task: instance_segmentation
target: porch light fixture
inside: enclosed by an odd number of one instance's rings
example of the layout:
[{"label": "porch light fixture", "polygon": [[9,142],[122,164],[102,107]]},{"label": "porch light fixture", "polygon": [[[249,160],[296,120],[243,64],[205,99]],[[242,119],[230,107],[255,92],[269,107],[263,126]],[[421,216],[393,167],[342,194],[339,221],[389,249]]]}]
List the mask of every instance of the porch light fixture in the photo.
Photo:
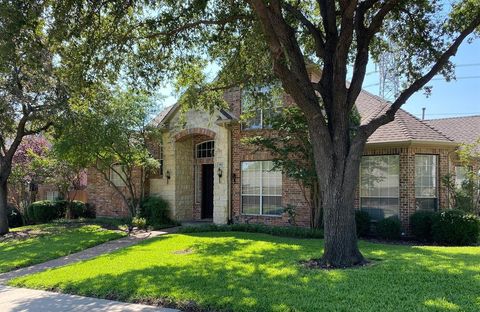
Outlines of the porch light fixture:
[{"label": "porch light fixture", "polygon": [[167,183],[168,185],[168,181],[169,181],[171,177],[170,172],[168,169],[166,172]]},{"label": "porch light fixture", "polygon": [[220,168],[218,168],[217,173],[217,174],[220,179],[223,175],[223,170]]}]

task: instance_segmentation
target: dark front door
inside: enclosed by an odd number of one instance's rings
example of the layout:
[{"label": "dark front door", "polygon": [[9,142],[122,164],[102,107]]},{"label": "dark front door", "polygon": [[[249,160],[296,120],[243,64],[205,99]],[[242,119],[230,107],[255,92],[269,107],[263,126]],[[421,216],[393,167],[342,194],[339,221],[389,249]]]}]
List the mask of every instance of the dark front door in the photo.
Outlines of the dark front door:
[{"label": "dark front door", "polygon": [[213,193],[214,171],[214,164],[203,164],[202,167],[202,190],[201,215],[202,219],[208,219],[213,218]]}]

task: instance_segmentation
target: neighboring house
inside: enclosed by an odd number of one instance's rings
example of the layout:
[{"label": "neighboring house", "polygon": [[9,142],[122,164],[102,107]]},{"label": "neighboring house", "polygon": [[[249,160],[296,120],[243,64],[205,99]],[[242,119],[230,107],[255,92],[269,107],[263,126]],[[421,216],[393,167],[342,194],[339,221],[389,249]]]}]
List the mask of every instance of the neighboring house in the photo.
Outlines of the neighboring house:
[{"label": "neighboring house", "polygon": [[[282,208],[291,205],[296,206],[296,224],[302,226],[309,226],[311,209],[299,184],[278,171],[272,171],[272,156],[267,152],[254,152],[255,148],[241,143],[242,138],[252,135],[266,134],[269,130],[262,117],[269,112],[261,112],[247,125],[239,123],[242,107],[241,90],[231,90],[224,95],[230,109],[218,111],[214,114],[192,110],[182,114],[178,105],[168,107],[153,120],[154,124],[163,130],[162,144],[156,154],[162,165],[158,173],[147,178],[147,194],[160,196],[170,202],[172,216],[179,221],[194,220],[211,220],[215,223],[258,223],[276,225],[289,225],[289,218]],[[435,121],[422,121],[401,109],[397,114],[394,121],[378,129],[368,140],[361,166],[361,174],[356,203],[356,208],[368,211],[374,220],[392,216],[399,216],[405,231],[409,229],[409,218],[418,209],[436,210],[446,208],[448,204],[447,191],[439,180],[455,167],[455,151],[463,139],[459,139],[434,125]],[[90,202],[96,205],[97,215],[126,216],[128,211],[112,188],[99,176],[89,171],[88,195]],[[356,105],[364,123],[388,108],[389,104],[377,96],[362,91]]]}]

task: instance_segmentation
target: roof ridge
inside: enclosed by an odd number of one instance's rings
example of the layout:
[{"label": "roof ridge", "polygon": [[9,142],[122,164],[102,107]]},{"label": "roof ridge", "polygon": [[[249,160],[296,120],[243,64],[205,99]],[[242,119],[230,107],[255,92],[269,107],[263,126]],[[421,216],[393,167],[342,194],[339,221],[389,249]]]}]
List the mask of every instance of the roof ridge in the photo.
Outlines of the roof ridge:
[{"label": "roof ridge", "polygon": [[452,119],[461,119],[465,118],[480,117],[480,115],[476,114],[477,115],[464,116],[448,117],[443,118],[427,119],[424,121],[436,121]]}]

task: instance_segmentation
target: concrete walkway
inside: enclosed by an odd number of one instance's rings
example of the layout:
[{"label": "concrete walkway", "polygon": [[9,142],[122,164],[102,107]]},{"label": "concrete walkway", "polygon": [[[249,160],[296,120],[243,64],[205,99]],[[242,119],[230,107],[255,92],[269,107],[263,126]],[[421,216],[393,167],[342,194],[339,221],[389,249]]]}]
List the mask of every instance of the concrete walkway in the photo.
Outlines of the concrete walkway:
[{"label": "concrete walkway", "polygon": [[79,296],[54,293],[45,291],[35,290],[20,288],[16,288],[0,285],[0,310],[3,312],[57,312],[118,312],[172,312],[180,310],[164,308],[159,308],[151,306],[136,304],[130,304],[107,300],[83,297]]},{"label": "concrete walkway", "polygon": [[31,274],[66,265],[76,262],[93,258],[100,255],[110,253],[116,250],[130,246],[143,240],[174,232],[177,230],[177,227],[174,228],[166,229],[162,231],[138,232],[129,236],[107,242],[82,251],[42,263],[0,274],[0,285],[5,284],[10,280],[24,275]]},{"label": "concrete walkway", "polygon": [[151,306],[125,303],[114,301],[63,294],[51,292],[4,286],[11,279],[29,274],[31,274],[85,260],[133,245],[145,239],[151,238],[170,233],[176,232],[177,227],[161,231],[141,232],[133,234],[129,236],[107,242],[88,249],[66,256],[39,264],[9,272],[0,274],[0,312],[21,312],[25,311],[32,312],[58,312],[62,311],[83,312],[91,312],[110,311],[115,312],[119,311],[134,312],[167,312],[180,311],[173,309],[159,308]]}]

